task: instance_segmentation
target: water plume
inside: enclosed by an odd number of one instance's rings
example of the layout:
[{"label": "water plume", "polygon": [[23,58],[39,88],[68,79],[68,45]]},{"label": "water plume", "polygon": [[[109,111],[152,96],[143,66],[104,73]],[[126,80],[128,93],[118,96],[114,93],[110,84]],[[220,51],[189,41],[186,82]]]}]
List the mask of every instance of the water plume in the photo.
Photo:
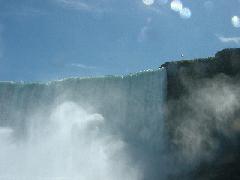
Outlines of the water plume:
[{"label": "water plume", "polygon": [[29,180],[36,179],[48,179],[77,180],[84,179],[88,180],[103,179],[101,180],[125,179],[134,180],[141,179],[139,171],[130,164],[129,159],[124,150],[125,143],[122,140],[104,132],[103,133],[104,123],[104,117],[100,114],[88,114],[83,108],[72,102],[65,102],[53,109],[49,117],[48,122],[44,128],[34,122],[41,121],[41,114],[32,115],[38,119],[30,119],[31,124],[27,139],[20,142],[14,140],[13,134],[13,130],[9,128],[0,128],[0,135],[1,144],[0,157],[0,179],[25,179]]}]

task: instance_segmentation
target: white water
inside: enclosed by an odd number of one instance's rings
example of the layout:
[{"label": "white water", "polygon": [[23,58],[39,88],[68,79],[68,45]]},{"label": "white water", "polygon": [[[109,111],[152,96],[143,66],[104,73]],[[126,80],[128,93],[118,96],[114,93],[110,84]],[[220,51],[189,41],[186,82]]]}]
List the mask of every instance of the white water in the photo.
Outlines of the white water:
[{"label": "white water", "polygon": [[49,85],[43,85],[35,84],[31,85],[19,84],[12,84],[4,83],[0,84],[0,101],[1,113],[0,120],[1,124],[0,133],[0,180],[83,180],[138,180],[145,179],[149,176],[147,166],[151,169],[157,169],[164,174],[164,167],[154,167],[157,161],[152,164],[153,159],[161,159],[160,157],[152,157],[152,152],[157,153],[161,151],[163,144],[163,108],[165,81],[165,71],[157,71],[155,72],[146,72],[141,74],[120,78],[118,77],[82,80],[67,80],[60,82],[54,82]]}]

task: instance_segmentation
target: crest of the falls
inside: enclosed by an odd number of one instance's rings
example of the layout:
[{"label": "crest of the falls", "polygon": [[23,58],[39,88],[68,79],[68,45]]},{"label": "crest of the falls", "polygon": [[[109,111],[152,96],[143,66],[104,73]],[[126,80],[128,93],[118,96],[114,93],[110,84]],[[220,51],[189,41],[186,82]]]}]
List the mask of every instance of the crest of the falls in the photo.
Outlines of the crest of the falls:
[{"label": "crest of the falls", "polygon": [[107,180],[126,179],[135,180],[164,178],[166,171],[164,151],[164,105],[166,93],[166,73],[164,69],[149,71],[123,76],[110,76],[95,78],[73,78],[41,84],[37,83],[22,83],[0,82],[0,142],[1,146],[0,153],[0,179],[9,179],[13,178],[17,180],[28,179],[84,179],[88,180],[101,179]]}]

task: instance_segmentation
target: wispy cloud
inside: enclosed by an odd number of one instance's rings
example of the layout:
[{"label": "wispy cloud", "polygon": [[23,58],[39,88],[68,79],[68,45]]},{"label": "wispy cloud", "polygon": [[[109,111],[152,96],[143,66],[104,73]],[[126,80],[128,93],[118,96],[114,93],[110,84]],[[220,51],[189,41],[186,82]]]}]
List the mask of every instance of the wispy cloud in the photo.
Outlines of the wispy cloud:
[{"label": "wispy cloud", "polygon": [[240,37],[225,37],[220,35],[216,35],[221,42],[226,43],[231,43],[240,44]]},{"label": "wispy cloud", "polygon": [[157,3],[161,5],[167,4],[169,1],[170,0],[158,0]]},{"label": "wispy cloud", "polygon": [[203,3],[204,7],[208,10],[210,10],[214,8],[214,4],[213,1],[209,0],[208,0]]},{"label": "wispy cloud", "polygon": [[138,42],[143,42],[147,37],[147,33],[149,29],[149,27],[147,26],[143,26],[140,31],[138,35]]},{"label": "wispy cloud", "polygon": [[93,12],[99,12],[99,13],[107,11],[107,9],[102,7],[103,6],[99,6],[99,4],[104,4],[104,0],[102,3],[95,3],[83,0],[54,0],[59,3],[64,7],[67,8],[69,8],[82,11]]},{"label": "wispy cloud", "polygon": [[2,35],[3,31],[3,25],[0,24],[0,61],[2,59],[4,54],[3,45]]},{"label": "wispy cloud", "polygon": [[142,42],[146,40],[147,38],[148,32],[150,29],[150,24],[152,20],[153,19],[149,18],[147,19],[147,23],[141,28],[137,38],[138,42]]},{"label": "wispy cloud", "polygon": [[46,15],[47,13],[46,11],[38,9],[38,8],[31,7],[29,6],[25,6],[23,5],[19,7],[9,7],[5,9],[0,12],[0,15],[5,16],[33,16]]},{"label": "wispy cloud", "polygon": [[63,5],[67,7],[76,9],[80,10],[84,10],[88,11],[92,10],[92,7],[88,4],[79,0],[57,0],[58,2],[63,4]]},{"label": "wispy cloud", "polygon": [[96,69],[96,67],[94,66],[90,66],[78,63],[72,63],[71,66],[74,67],[80,68],[83,69]]},{"label": "wispy cloud", "polygon": [[19,10],[14,13],[17,15],[27,16],[29,15],[33,16],[37,15],[35,16],[41,15],[45,15],[48,13],[44,11],[36,8],[30,7],[23,7],[22,10],[19,11]]}]

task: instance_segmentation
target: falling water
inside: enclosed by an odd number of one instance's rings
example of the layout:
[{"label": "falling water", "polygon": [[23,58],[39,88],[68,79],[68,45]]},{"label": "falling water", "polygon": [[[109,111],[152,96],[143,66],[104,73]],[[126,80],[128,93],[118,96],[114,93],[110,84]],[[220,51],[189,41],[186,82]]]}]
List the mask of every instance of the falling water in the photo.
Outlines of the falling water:
[{"label": "falling water", "polygon": [[153,179],[163,178],[166,171],[165,159],[163,154],[164,146],[164,106],[166,82],[166,73],[164,69],[153,71],[148,71],[126,76],[111,76],[95,78],[72,78],[43,84],[39,83],[24,83],[0,82],[0,180],[76,180],[120,180],[125,179],[130,180]]}]

